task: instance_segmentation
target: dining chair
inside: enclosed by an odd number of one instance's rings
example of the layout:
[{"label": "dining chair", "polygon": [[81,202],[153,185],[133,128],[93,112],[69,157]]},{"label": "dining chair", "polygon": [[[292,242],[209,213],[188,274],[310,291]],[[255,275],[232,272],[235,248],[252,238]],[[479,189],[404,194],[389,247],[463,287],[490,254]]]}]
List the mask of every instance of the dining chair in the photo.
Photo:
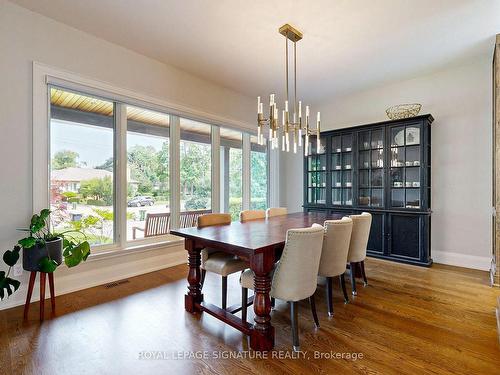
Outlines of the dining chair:
[{"label": "dining chair", "polygon": [[[287,230],[286,241],[281,258],[276,264],[272,272],[271,297],[289,302],[292,328],[293,350],[300,351],[298,328],[298,302],[308,298],[316,327],[320,327],[316,311],[314,296],[317,286],[317,277],[322,248],[324,230],[321,225],[315,224],[311,227]],[[242,289],[242,320],[246,323],[247,311],[247,299],[248,289],[254,289],[254,274],[252,270],[245,270],[240,277]]]},{"label": "dining chair", "polygon": [[265,210],[259,209],[261,210],[244,210],[240,212],[240,221],[243,222],[251,220],[262,219],[266,217],[266,215]]},{"label": "dining chair", "polygon": [[273,208],[268,208],[266,211],[266,217],[272,217],[276,216],[287,215],[287,208],[285,207],[271,207]]},{"label": "dining chair", "polygon": [[[201,287],[202,289],[207,271],[220,275],[222,278],[222,309],[226,309],[227,305],[227,283],[228,275],[244,270],[249,267],[248,263],[233,255],[218,251],[217,249],[211,248],[204,248],[201,252]],[[202,228],[217,225],[229,225],[231,222],[231,215],[224,213],[210,213],[198,217],[198,228]]]},{"label": "dining chair", "polygon": [[352,218],[344,217],[340,220],[328,220],[324,222],[324,228],[325,232],[324,236],[320,261],[318,275],[326,278],[327,293],[328,315],[333,317],[333,308],[332,285],[334,277],[339,277],[340,285],[342,289],[345,303],[349,302],[348,296],[345,284],[345,279],[344,274],[346,270],[346,266],[353,224]]},{"label": "dining chair", "polygon": [[351,238],[350,242],[347,262],[350,264],[350,270],[352,290],[352,295],[357,295],[355,275],[356,273],[356,268],[359,266],[365,287],[368,283],[365,271],[364,262],[366,255],[367,245],[369,237],[372,219],[372,214],[365,212],[359,215],[351,215],[350,218],[352,219],[353,223]]}]

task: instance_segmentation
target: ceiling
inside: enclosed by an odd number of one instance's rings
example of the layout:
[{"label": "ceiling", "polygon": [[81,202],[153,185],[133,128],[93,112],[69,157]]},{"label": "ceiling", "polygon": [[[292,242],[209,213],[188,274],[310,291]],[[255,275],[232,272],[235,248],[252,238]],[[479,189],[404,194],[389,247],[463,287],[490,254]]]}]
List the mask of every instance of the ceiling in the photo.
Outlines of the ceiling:
[{"label": "ceiling", "polygon": [[13,0],[17,4],[142,54],[172,65],[198,76],[250,96],[266,95],[273,91],[282,97],[284,84],[284,39],[276,30],[285,23],[290,23],[304,33],[304,39],[298,43],[298,97],[308,101],[314,101],[406,78],[410,78],[474,59],[491,55],[494,35],[500,31],[500,1],[472,0],[326,0],[304,1],[258,0],[176,0],[93,0],[79,1],[57,0]]}]

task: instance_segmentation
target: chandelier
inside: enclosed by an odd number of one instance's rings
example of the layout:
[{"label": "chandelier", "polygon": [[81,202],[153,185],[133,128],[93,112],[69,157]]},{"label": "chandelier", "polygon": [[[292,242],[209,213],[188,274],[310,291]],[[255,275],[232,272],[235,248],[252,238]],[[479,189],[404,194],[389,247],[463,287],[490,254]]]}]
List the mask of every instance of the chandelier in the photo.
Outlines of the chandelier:
[{"label": "chandelier", "polygon": [[[286,61],[285,65],[286,83],[285,90],[286,94],[286,98],[281,116],[281,125],[279,119],[279,111],[276,102],[275,94],[270,94],[269,99],[269,117],[264,119],[263,108],[260,95],[257,99],[257,111],[258,115],[257,120],[258,133],[257,138],[260,145],[265,144],[264,131],[265,126],[269,126],[269,141],[272,150],[279,149],[280,137],[281,139],[281,150],[289,153],[291,142],[293,145],[293,152],[297,154],[297,148],[302,146],[302,134],[304,131],[304,155],[307,156],[309,151],[309,138],[316,136],[316,152],[320,151],[320,112],[317,112],[316,129],[311,129],[309,123],[310,111],[309,106],[305,106],[305,123],[303,127],[302,106],[302,102],[297,100],[297,89],[296,66],[297,61],[296,52],[296,43],[302,39],[302,33],[290,25],[286,24],[279,29],[279,33],[285,37],[285,55]],[[289,45],[291,41],[293,44],[293,85],[294,93],[293,104],[289,106]],[[293,109],[292,116],[290,116],[290,107]]]}]

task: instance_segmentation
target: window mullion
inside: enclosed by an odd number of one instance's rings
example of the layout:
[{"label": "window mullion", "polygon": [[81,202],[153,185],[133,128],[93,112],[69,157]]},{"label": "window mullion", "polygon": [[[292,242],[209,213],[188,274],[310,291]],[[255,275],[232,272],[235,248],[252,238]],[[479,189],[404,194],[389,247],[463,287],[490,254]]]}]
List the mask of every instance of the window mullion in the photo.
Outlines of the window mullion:
[{"label": "window mullion", "polygon": [[170,141],[169,154],[170,158],[169,169],[169,182],[170,190],[169,194],[170,210],[170,229],[177,229],[179,226],[180,204],[180,128],[180,120],[178,116],[172,115],[170,117]]},{"label": "window mullion", "polygon": [[271,165],[270,158],[270,149],[271,148],[266,145],[266,173],[267,183],[266,190],[267,188],[266,195],[266,207],[274,207],[270,205],[271,199],[271,186],[270,182],[271,178],[271,170],[270,163]]},{"label": "window mullion", "polygon": [[116,213],[114,222],[115,230],[115,241],[120,248],[126,248],[127,244],[127,220],[126,216],[127,210],[127,128],[127,112],[126,105],[121,103],[115,103],[115,110],[115,180],[115,211]]},{"label": "window mullion", "polygon": [[242,152],[242,209],[247,211],[250,207],[250,163],[250,134],[246,133],[243,133]]},{"label": "window mullion", "polygon": [[211,206],[212,212],[216,213],[220,212],[220,146],[220,127],[213,125],[211,127],[211,174],[212,172],[211,181]]}]

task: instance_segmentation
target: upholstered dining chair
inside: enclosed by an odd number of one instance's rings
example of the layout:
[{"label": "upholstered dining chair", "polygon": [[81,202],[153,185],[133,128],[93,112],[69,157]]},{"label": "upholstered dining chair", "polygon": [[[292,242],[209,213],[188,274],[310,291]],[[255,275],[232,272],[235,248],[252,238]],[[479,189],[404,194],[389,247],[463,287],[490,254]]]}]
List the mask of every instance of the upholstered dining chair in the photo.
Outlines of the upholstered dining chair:
[{"label": "upholstered dining chair", "polygon": [[353,224],[352,218],[344,217],[340,220],[328,220],[324,222],[324,227],[325,231],[318,275],[326,278],[328,312],[329,316],[333,316],[332,282],[334,277],[339,277],[340,285],[342,289],[345,303],[349,302],[345,284],[344,274],[346,270],[346,266]]},{"label": "upholstered dining chair", "polygon": [[262,219],[266,217],[266,213],[265,210],[259,209],[261,210],[244,210],[240,212],[240,221],[243,222],[251,220]]},{"label": "upholstered dining chair", "polygon": [[357,295],[355,275],[357,266],[360,268],[365,287],[368,283],[365,271],[364,262],[366,255],[367,245],[369,237],[372,219],[372,214],[364,212],[359,215],[352,215],[349,217],[353,220],[353,225],[347,261],[349,262],[350,266],[351,282],[353,295]]},{"label": "upholstered dining chair", "polygon": [[[272,274],[271,297],[289,302],[292,328],[293,348],[296,351],[300,350],[298,328],[298,301],[308,298],[316,327],[320,327],[315,306],[314,296],[317,286],[317,277],[323,241],[324,230],[321,225],[315,224],[311,227],[287,230],[286,241],[281,258],[276,264]],[[239,278],[242,288],[242,320],[246,322],[247,310],[246,304],[248,289],[254,289],[254,272],[246,269]]]},{"label": "upholstered dining chair", "polygon": [[287,215],[287,208],[285,207],[271,207],[273,208],[268,208],[266,211],[266,217],[272,217],[276,216]]},{"label": "upholstered dining chair", "polygon": [[[248,263],[233,255],[218,251],[212,248],[204,248],[201,252],[201,285],[202,289],[207,271],[218,274],[222,277],[222,308],[226,310],[227,304],[227,283],[228,275],[234,273],[242,271],[249,267]],[[229,225],[231,222],[231,215],[224,213],[210,213],[198,217],[198,228],[200,228],[217,225]]]}]

